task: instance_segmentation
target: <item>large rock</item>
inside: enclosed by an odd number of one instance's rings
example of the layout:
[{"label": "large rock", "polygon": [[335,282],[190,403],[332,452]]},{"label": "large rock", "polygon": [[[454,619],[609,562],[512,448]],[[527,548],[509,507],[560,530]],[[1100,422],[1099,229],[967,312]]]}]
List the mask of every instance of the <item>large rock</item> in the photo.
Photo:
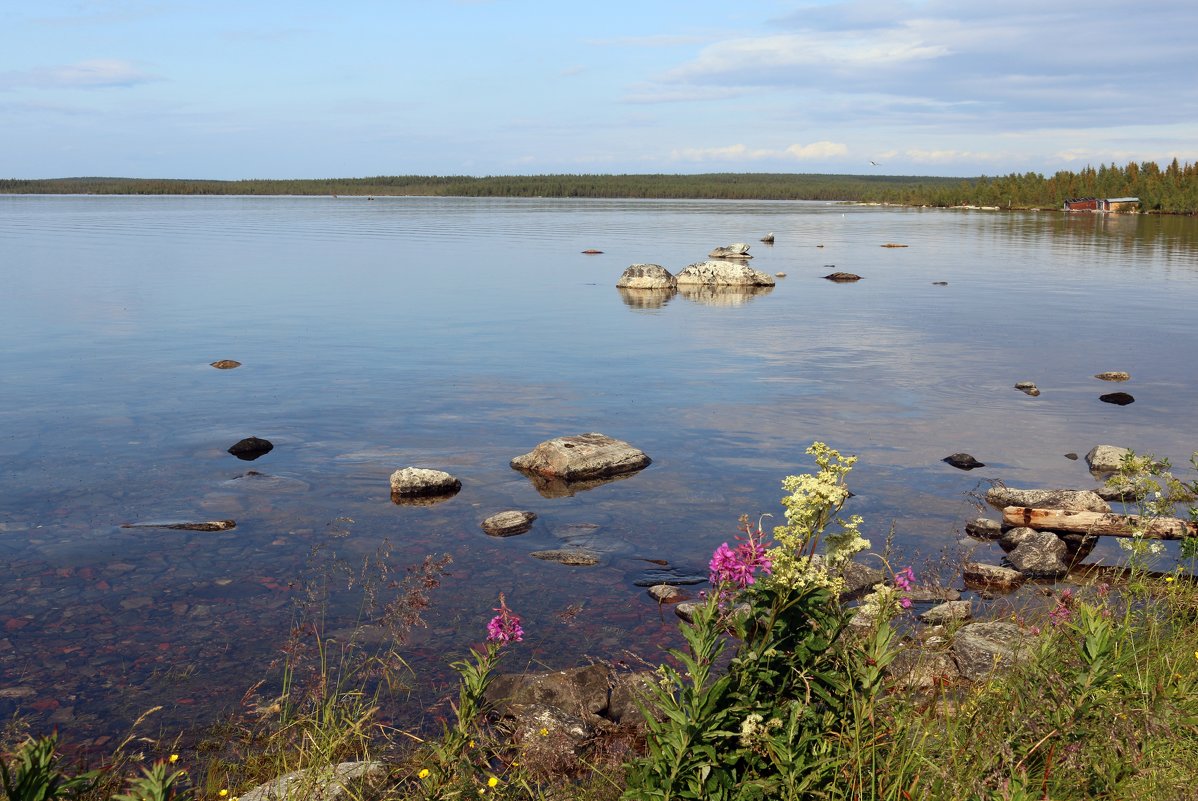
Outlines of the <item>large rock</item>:
[{"label": "large rock", "polygon": [[961,678],[959,669],[950,654],[909,647],[900,651],[889,665],[886,671],[899,686],[912,690],[930,690],[940,685],[957,681]]},{"label": "large rock", "polygon": [[1025,538],[1008,554],[1007,559],[1016,570],[1030,577],[1055,578],[1067,574],[1069,569],[1066,544],[1055,533],[1034,531]]},{"label": "large rock", "polygon": [[460,480],[446,472],[425,468],[408,467],[395,471],[390,477],[392,495],[400,497],[432,497],[452,495],[462,489]]},{"label": "large rock", "polygon": [[675,277],[667,270],[659,265],[653,264],[632,264],[623,273],[615,285],[619,288],[636,289],[674,289],[677,283]]},{"label": "large rock", "polygon": [[1048,509],[1061,509],[1078,510],[1105,513],[1111,511],[1110,506],[1093,492],[1081,490],[1047,489],[1024,489],[996,486],[986,492],[986,502],[1000,510],[1010,506],[1015,506]]},{"label": "large rock", "polygon": [[696,285],[741,287],[752,286],[775,286],[775,280],[770,276],[740,263],[716,260],[696,263],[686,267],[675,276],[678,286]]},{"label": "large rock", "polygon": [[921,621],[930,625],[946,625],[953,622],[968,620],[972,614],[972,602],[968,600],[958,600],[945,602],[929,609],[918,616]]},{"label": "large rock", "polygon": [[714,248],[709,254],[709,258],[714,259],[749,259],[753,257],[748,253],[750,245],[746,243],[734,243],[730,245]]},{"label": "large rock", "polygon": [[981,679],[996,669],[1009,668],[1028,656],[1031,650],[1028,634],[1018,626],[1012,623],[995,622],[967,624],[957,632],[952,645],[952,652],[962,676],[971,680]]},{"label": "large rock", "polygon": [[347,762],[293,772],[256,787],[240,795],[241,801],[335,801],[344,797],[352,799],[374,798],[382,796],[377,792],[363,794],[363,786],[380,785],[389,773],[385,763],[374,761],[362,762]]},{"label": "large rock", "polygon": [[1101,444],[1095,446],[1086,454],[1085,458],[1091,472],[1097,475],[1108,475],[1119,471],[1125,458],[1132,453],[1129,449],[1117,446]]},{"label": "large rock", "polygon": [[963,569],[963,576],[966,586],[972,588],[987,589],[1006,592],[1016,589],[1025,582],[1025,576],[1017,570],[996,565],[974,562],[966,562]]},{"label": "large rock", "polygon": [[611,690],[615,683],[615,671],[606,665],[595,664],[559,671],[502,675],[495,677],[486,690],[485,700],[501,714],[507,713],[513,705],[526,705],[537,704],[552,708],[592,723],[609,707]]},{"label": "large rock", "polygon": [[581,435],[560,437],[540,443],[533,451],[513,459],[510,464],[512,468],[546,477],[559,479],[569,482],[604,478],[637,471],[650,464],[651,460],[645,453],[624,442],[599,433],[587,433]]}]

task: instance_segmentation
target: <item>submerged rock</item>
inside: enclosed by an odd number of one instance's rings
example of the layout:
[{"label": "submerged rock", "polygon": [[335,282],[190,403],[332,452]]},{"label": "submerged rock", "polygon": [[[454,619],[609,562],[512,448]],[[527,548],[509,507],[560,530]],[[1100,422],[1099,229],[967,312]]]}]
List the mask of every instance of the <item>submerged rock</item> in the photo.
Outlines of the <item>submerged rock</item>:
[{"label": "submerged rock", "polygon": [[457,493],[462,487],[460,480],[448,473],[432,469],[412,467],[408,467],[395,471],[390,477],[392,495],[402,498],[411,497],[450,496]]},{"label": "submerged rock", "polygon": [[565,548],[530,552],[530,556],[541,560],[550,561],[569,566],[596,566],[600,560],[599,554],[585,549]]},{"label": "submerged rock", "polygon": [[742,287],[756,286],[774,286],[775,282],[773,278],[744,264],[727,261],[711,260],[688,265],[675,276],[679,287],[691,285]]},{"label": "submerged rock", "polygon": [[676,289],[677,282],[674,276],[665,268],[655,264],[634,264],[627,267],[616,283],[616,288],[635,289]]},{"label": "submerged rock", "polygon": [[686,593],[675,586],[668,584],[657,584],[647,588],[648,594],[660,604],[673,604],[688,600],[690,596]]},{"label": "submerged rock", "polygon": [[274,449],[273,444],[267,440],[252,436],[238,441],[226,451],[244,461],[253,461]]},{"label": "submerged rock", "polygon": [[647,289],[641,289],[617,287],[623,302],[632,309],[656,309],[664,307],[677,293],[677,288]]},{"label": "submerged rock", "polygon": [[957,452],[941,460],[954,467],[964,470],[970,470],[986,466],[968,453]]},{"label": "submerged rock", "polygon": [[596,432],[571,436],[564,436],[540,443],[533,451],[515,458],[510,463],[512,468],[550,478],[554,478],[569,482],[604,478],[638,471],[650,464],[651,460],[645,453],[627,443]]}]

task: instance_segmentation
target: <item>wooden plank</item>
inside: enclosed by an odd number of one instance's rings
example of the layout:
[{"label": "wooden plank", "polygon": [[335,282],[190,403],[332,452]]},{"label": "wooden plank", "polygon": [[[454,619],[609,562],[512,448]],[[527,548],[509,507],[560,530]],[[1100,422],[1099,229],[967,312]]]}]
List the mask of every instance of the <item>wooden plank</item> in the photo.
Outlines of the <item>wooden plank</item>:
[{"label": "wooden plank", "polygon": [[1039,530],[1111,536],[1131,537],[1136,530],[1143,527],[1143,537],[1153,539],[1179,539],[1198,536],[1198,525],[1176,518],[1157,518],[1141,520],[1140,516],[1072,510],[1043,509],[1011,506],[1003,509],[1004,524],[1010,526],[1024,526]]}]

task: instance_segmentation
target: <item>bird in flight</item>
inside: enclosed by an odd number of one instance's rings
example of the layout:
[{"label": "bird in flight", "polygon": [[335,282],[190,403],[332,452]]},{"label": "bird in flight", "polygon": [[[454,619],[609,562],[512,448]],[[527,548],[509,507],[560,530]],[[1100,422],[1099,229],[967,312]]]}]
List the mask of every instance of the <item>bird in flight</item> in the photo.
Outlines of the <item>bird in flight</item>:
[{"label": "bird in flight", "polygon": [[874,166],[882,166],[876,162],[872,160],[870,160],[870,164]]}]

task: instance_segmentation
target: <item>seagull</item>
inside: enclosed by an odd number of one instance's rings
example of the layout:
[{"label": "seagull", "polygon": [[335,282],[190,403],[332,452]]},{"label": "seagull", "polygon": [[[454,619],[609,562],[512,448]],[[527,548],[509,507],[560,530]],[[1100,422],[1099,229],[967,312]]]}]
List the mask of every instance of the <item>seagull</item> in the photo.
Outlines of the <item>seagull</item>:
[{"label": "seagull", "polygon": [[881,166],[876,162],[872,160],[870,160],[870,164],[874,166]]}]

